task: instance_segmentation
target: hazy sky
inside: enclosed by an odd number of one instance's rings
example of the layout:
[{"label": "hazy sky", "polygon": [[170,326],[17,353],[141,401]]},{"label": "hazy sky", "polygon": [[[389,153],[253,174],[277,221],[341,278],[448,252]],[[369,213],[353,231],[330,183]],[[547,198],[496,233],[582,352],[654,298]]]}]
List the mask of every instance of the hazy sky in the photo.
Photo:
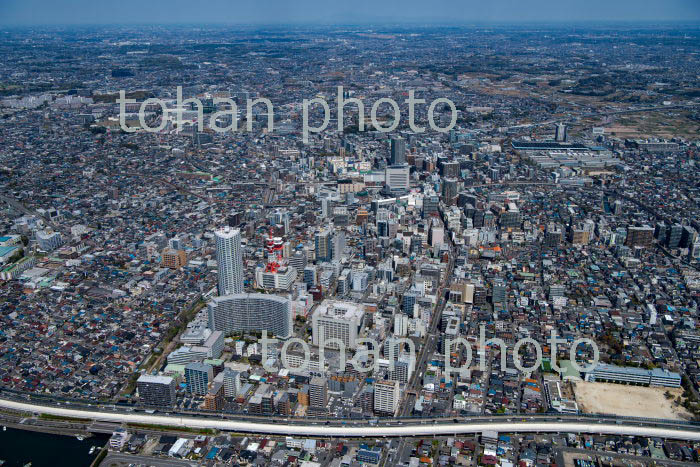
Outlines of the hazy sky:
[{"label": "hazy sky", "polygon": [[317,23],[406,22],[466,23],[477,22],[555,22],[590,21],[700,21],[700,0],[353,0],[347,1],[317,0],[55,0],[0,0],[0,24],[12,25],[64,24],[185,23]]}]

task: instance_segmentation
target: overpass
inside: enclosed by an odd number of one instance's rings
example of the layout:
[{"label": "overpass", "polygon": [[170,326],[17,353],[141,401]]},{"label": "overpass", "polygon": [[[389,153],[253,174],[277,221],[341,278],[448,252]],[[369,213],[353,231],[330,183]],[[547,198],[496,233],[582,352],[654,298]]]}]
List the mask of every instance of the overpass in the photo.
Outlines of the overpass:
[{"label": "overpass", "polygon": [[157,426],[197,428],[268,435],[356,438],[400,437],[471,434],[487,431],[529,433],[584,433],[641,436],[700,441],[700,431],[695,427],[656,427],[646,423],[622,421],[614,423],[599,421],[555,421],[549,422],[507,421],[466,421],[462,423],[450,423],[440,424],[415,421],[398,422],[391,426],[372,425],[365,422],[360,426],[336,425],[314,423],[302,424],[255,422],[225,419],[158,415],[154,414],[114,413],[95,410],[79,409],[40,405],[4,399],[0,399],[0,407],[11,410],[106,422],[144,424]]}]

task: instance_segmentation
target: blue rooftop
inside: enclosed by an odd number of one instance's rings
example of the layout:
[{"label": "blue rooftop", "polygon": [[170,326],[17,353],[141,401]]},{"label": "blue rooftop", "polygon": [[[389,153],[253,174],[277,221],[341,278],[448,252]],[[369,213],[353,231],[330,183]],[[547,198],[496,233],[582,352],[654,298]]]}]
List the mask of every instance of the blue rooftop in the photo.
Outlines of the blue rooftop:
[{"label": "blue rooftop", "polygon": [[0,246],[0,257],[2,257],[12,253],[14,250],[18,250],[20,246]]}]

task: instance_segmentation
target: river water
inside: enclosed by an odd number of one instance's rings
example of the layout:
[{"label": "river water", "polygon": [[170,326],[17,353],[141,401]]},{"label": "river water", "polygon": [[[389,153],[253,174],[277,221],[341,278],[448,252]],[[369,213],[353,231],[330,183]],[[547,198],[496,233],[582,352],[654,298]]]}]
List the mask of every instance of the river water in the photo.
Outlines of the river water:
[{"label": "river water", "polygon": [[[4,432],[0,427],[0,459],[5,461],[4,467],[21,467],[30,462],[32,467],[89,467],[109,438],[109,435],[101,435],[93,436],[82,441],[78,440],[75,436],[63,436],[8,428]],[[89,455],[89,450],[92,445],[97,446],[93,455]]]}]

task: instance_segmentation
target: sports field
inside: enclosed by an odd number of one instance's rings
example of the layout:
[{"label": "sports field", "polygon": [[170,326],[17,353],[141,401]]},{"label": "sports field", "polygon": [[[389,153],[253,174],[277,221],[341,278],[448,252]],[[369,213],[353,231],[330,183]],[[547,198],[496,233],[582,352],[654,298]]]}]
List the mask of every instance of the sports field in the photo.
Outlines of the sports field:
[{"label": "sports field", "polygon": [[[602,413],[629,416],[657,418],[682,420],[690,418],[690,414],[681,406],[676,406],[675,401],[684,391],[680,388],[668,388],[633,386],[619,384],[591,382],[577,382],[574,389],[576,400],[581,410],[585,413]],[[668,391],[672,398],[665,396]]]}]

